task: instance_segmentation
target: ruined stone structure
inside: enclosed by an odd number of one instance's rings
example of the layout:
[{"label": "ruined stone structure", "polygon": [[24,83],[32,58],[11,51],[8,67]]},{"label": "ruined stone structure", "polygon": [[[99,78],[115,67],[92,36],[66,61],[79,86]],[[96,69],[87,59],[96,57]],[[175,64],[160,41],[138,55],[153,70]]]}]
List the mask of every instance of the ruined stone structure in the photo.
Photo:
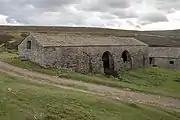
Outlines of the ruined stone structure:
[{"label": "ruined stone structure", "polygon": [[27,38],[23,40],[19,47],[18,45],[19,55],[21,59],[29,60],[40,65],[45,67],[49,66],[54,67],[67,69],[79,72],[92,72],[101,73],[112,74],[126,68],[137,68],[141,67],[148,66],[148,45],[137,40],[133,38],[122,37],[108,36],[98,36],[78,34],[47,34],[31,33]]},{"label": "ruined stone structure", "polygon": [[180,69],[180,48],[170,47],[150,47],[149,50],[149,64],[153,66],[156,66],[166,68],[176,69]]}]

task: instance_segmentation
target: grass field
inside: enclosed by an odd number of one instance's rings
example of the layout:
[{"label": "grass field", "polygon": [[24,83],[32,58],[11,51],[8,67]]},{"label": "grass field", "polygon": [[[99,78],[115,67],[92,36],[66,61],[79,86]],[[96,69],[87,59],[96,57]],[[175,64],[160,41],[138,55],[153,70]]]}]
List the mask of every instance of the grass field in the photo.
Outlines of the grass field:
[{"label": "grass field", "polygon": [[[180,113],[172,111],[169,111],[158,108],[153,108],[149,106],[121,102],[93,95],[66,90],[47,85],[38,84],[11,76],[0,72],[0,120],[176,120],[180,119]],[[0,34],[0,60],[21,68],[29,69],[30,70],[52,75],[56,75],[60,77],[70,78],[76,80],[119,88],[124,89],[128,89],[139,91],[146,92],[179,98],[180,100],[180,71],[167,69],[153,68],[146,68],[136,69],[129,71],[125,71],[119,74],[118,78],[110,77],[106,77],[103,75],[97,74],[93,74],[89,73],[88,75],[52,68],[43,68],[36,64],[32,63],[28,61],[19,61],[17,53],[17,45],[23,40],[27,33],[21,31],[21,33],[15,28],[11,28],[11,32]],[[133,34],[130,34],[125,31],[112,30],[104,29],[88,29],[80,28],[79,30],[84,32],[88,34],[109,35],[109,34],[118,35],[122,34],[126,36],[130,36]],[[74,29],[70,28],[68,29],[58,28],[58,30],[62,31],[74,32]],[[48,28],[46,32],[51,30]],[[36,28],[35,31],[39,31]],[[39,32],[43,32],[40,29]],[[157,44],[157,40],[155,43]]]},{"label": "grass field", "polygon": [[59,70],[54,68],[50,68],[46,69],[39,66],[28,61],[21,61],[17,58],[17,54],[5,52],[0,53],[0,60],[16,66],[34,71],[35,71],[52,75],[56,75],[62,77],[69,78],[86,82],[109,86],[112,87],[123,88],[127,88],[133,90],[151,93],[156,94],[160,94],[165,96],[169,96],[177,98],[180,98],[180,86],[180,71],[176,70],[165,69],[159,68],[151,68],[153,67],[148,68],[144,68],[136,69],[128,71],[125,71],[120,74],[118,78],[110,77],[105,77],[104,75],[96,74],[90,74],[86,75],[78,73],[67,71]]},{"label": "grass field", "polygon": [[176,120],[180,119],[180,115],[178,112],[163,110],[159,108],[155,108],[147,106],[135,104],[125,103],[93,95],[89,95],[84,93],[80,93],[62,89],[51,86],[34,83],[5,74],[0,72],[0,120],[151,120]]}]

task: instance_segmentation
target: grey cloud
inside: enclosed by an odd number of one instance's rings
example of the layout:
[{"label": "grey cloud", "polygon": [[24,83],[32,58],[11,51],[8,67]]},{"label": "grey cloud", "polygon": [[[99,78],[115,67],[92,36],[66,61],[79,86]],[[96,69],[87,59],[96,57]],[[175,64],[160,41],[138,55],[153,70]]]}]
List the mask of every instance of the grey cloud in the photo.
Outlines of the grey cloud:
[{"label": "grey cloud", "polygon": [[[141,25],[149,24],[164,21],[168,21],[166,16],[168,13],[172,13],[179,9],[180,11],[180,0],[151,0],[152,6],[158,9],[155,11],[150,11],[143,14],[137,14],[136,12],[138,9],[137,5],[141,4],[145,1],[151,1],[149,0],[0,0],[0,13],[9,17],[5,20],[12,24],[16,21],[24,24],[43,25],[49,24],[52,25],[82,25],[80,26],[87,25],[102,26],[105,24],[112,26],[121,26],[121,20],[134,18],[138,20]],[[130,22],[126,22],[132,26],[139,26],[139,24],[134,23]],[[98,13],[98,16],[93,14]],[[131,10],[130,8],[134,6]]]},{"label": "grey cloud", "polygon": [[101,19],[105,19],[110,20],[115,19],[117,16],[110,13],[102,13],[104,14],[100,14],[99,16]]},{"label": "grey cloud", "polygon": [[7,17],[6,20],[7,22],[13,24],[17,24],[15,23],[19,22],[10,17]]},{"label": "grey cloud", "polygon": [[97,1],[83,2],[83,5],[77,5],[76,8],[80,10],[82,10],[88,12],[99,12],[105,14],[111,14],[111,16],[116,16],[120,18],[129,18],[138,17],[135,14],[127,9],[128,8],[130,7],[130,1],[132,0],[106,0],[108,1],[100,0],[95,0]]},{"label": "grey cloud", "polygon": [[46,10],[52,11],[53,9],[54,11],[65,5],[78,3],[78,0],[29,0],[25,3],[28,4],[30,4],[34,6],[36,8]]},{"label": "grey cloud", "polygon": [[155,13],[150,13],[140,16],[139,18],[142,24],[148,24],[157,22],[161,22],[168,21],[167,17],[163,14],[158,12],[153,12]]},{"label": "grey cloud", "polygon": [[111,1],[107,0],[109,1],[99,0],[98,4],[100,8],[101,6],[105,7],[105,9],[109,7],[110,8],[125,8],[129,7],[130,3],[129,5],[129,0],[109,0]]},{"label": "grey cloud", "polygon": [[115,9],[125,8],[129,7],[130,3],[129,5],[129,0],[106,0],[108,1],[100,0],[95,0],[97,1],[93,1],[85,3],[84,5],[79,7],[81,9],[88,11],[93,11],[104,12],[108,12]]},{"label": "grey cloud", "polygon": [[78,0],[15,0],[17,1],[13,0],[1,0],[0,3],[0,8],[1,12],[6,11],[6,12],[10,12],[22,10],[26,9],[25,7],[28,5],[32,5],[34,8],[40,10],[38,11],[43,10],[40,12],[43,12],[47,10],[50,11],[57,10],[57,9],[62,7],[64,5],[73,4],[77,3]]},{"label": "grey cloud", "polygon": [[135,12],[127,10],[128,9],[121,9],[114,11],[111,13],[119,17],[120,18],[133,18],[137,17],[137,14]]},{"label": "grey cloud", "polygon": [[168,11],[172,9],[172,8],[180,10],[180,0],[156,0],[155,3],[156,3],[156,7],[159,9]]},{"label": "grey cloud", "polygon": [[[0,14],[3,14],[9,16],[9,17],[26,24],[36,23],[36,21],[32,18],[38,17],[45,12],[52,12],[50,11],[57,12],[55,11],[59,10],[63,9],[63,6],[70,4],[74,4],[78,1],[76,0],[16,0],[18,1],[12,0],[0,0]],[[8,20],[9,22],[9,19]]]},{"label": "grey cloud", "polygon": [[128,20],[127,19],[127,23],[130,25],[135,27],[136,28],[140,29],[142,27],[138,24],[134,24],[132,21]]}]

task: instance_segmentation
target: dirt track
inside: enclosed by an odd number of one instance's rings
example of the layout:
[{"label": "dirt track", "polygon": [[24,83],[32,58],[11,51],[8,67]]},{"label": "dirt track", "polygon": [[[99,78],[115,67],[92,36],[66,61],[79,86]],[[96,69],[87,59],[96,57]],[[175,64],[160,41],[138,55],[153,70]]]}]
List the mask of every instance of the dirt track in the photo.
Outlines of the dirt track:
[{"label": "dirt track", "polygon": [[10,65],[6,63],[0,62],[0,72],[3,72],[16,77],[24,78],[25,80],[29,80],[43,84],[47,84],[51,85],[65,89],[73,90],[74,91],[83,92],[89,94],[95,94],[97,95],[109,97],[114,99],[126,101],[131,102],[144,104],[155,105],[162,107],[169,108],[171,109],[180,111],[180,100],[169,97],[166,97],[158,95],[147,94],[139,92],[129,91],[119,89],[110,87],[104,86],[88,83],[78,81],[62,78],[60,78],[56,76],[52,76],[35,72],[23,69]]}]

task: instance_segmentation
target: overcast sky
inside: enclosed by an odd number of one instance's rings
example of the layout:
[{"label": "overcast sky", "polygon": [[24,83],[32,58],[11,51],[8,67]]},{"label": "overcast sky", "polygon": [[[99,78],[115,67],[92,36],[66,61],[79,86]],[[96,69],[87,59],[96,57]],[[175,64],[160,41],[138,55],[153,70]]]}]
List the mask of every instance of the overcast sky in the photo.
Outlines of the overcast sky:
[{"label": "overcast sky", "polygon": [[101,27],[137,30],[155,30],[180,29],[180,0],[0,0],[0,24],[3,25],[49,25],[72,26]]}]

